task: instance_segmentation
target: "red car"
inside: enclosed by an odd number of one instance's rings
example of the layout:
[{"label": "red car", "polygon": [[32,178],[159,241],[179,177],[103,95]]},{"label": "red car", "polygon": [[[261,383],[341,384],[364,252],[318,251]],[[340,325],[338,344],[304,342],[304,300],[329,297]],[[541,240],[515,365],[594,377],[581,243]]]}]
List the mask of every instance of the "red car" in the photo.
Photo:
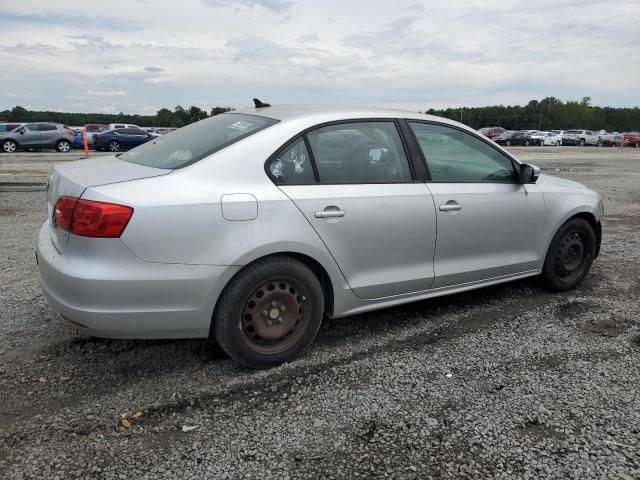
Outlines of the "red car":
[{"label": "red car", "polygon": [[491,139],[497,138],[498,137],[507,130],[501,127],[486,127],[478,130],[479,132],[480,133]]},{"label": "red car", "polygon": [[627,132],[623,134],[623,136],[625,141],[625,145],[640,147],[640,132]]}]

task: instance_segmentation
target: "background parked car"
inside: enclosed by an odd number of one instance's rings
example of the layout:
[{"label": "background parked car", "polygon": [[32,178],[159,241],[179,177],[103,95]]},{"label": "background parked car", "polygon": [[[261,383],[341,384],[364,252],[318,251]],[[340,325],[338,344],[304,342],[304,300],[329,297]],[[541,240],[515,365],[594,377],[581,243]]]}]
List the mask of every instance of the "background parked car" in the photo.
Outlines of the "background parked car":
[{"label": "background parked car", "polygon": [[578,145],[580,139],[578,135],[576,134],[569,133],[569,131],[563,130],[551,130],[559,135],[560,135],[562,141],[562,145]]},{"label": "background parked car", "polygon": [[486,127],[478,130],[478,132],[482,134],[491,139],[494,139],[498,137],[506,131],[504,128],[500,127]]},{"label": "background parked car", "polygon": [[529,134],[523,131],[511,131],[507,132],[493,140],[498,144],[506,146],[517,145],[522,145],[526,146],[533,145],[537,142]]},{"label": "background parked car", "polygon": [[109,130],[108,129],[107,125],[101,124],[86,124],[83,128],[86,132],[87,140],[89,145],[93,145],[94,141],[95,134],[102,132]]},{"label": "background parked car", "polygon": [[130,149],[147,142],[158,137],[138,128],[121,128],[96,134],[94,137],[94,147],[96,150],[116,152]]},{"label": "background parked car", "polygon": [[524,130],[525,133],[529,134],[534,141],[535,146],[536,145],[543,145],[544,138],[545,132],[540,131],[536,130]]},{"label": "background parked car", "polygon": [[111,130],[127,128],[134,128],[142,130],[139,126],[133,124],[119,123],[113,123],[107,125],[107,129],[105,130]]},{"label": "background parked car", "polygon": [[626,145],[638,147],[640,147],[640,132],[625,132],[623,135],[624,140]]},{"label": "background parked car", "polygon": [[73,132],[70,128],[58,123],[27,123],[11,131],[0,134],[0,143],[2,147],[2,151],[6,153],[12,153],[20,149],[44,149],[53,148],[60,152],[68,152],[73,148],[75,137]]},{"label": "background parked car", "polygon": [[602,143],[598,135],[592,131],[584,130],[569,130],[565,133],[575,135],[578,137],[577,141],[577,145],[582,146],[588,145],[597,146],[601,146]]},{"label": "background parked car", "polygon": [[0,133],[8,132],[13,130],[23,125],[23,123],[19,123],[13,122],[15,123],[0,123]]},{"label": "background parked car", "polygon": [[550,132],[544,132],[543,141],[542,145],[547,145],[558,146],[562,145],[562,138],[559,134],[552,131],[548,131]]}]

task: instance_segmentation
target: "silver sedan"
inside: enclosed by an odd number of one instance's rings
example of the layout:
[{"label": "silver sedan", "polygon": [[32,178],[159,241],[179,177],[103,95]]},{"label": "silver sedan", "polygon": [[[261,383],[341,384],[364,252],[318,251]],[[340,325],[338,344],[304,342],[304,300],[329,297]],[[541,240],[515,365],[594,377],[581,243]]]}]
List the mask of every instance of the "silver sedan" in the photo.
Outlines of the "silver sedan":
[{"label": "silver sedan", "polygon": [[540,174],[538,167],[520,162],[508,152],[464,125],[438,117],[381,109],[294,107],[264,107],[218,115],[165,135],[123,154],[55,165],[47,187],[48,219],[40,231],[37,250],[42,284],[46,296],[67,323],[94,336],[122,338],[211,338],[241,365],[259,368],[290,361],[312,342],[324,316],[339,317],[538,275],[550,290],[561,291],[575,287],[587,274],[599,251],[603,210],[600,196],[579,183]]}]

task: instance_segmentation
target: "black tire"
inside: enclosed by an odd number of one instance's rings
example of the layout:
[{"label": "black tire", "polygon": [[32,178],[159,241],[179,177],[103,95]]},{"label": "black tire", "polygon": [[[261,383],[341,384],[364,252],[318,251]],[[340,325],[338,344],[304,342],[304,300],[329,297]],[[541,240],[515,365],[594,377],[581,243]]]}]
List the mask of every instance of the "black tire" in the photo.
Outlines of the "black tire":
[{"label": "black tire", "polygon": [[107,149],[108,151],[113,152],[118,152],[121,150],[121,146],[119,142],[117,141],[112,141],[108,143]]},{"label": "black tire", "polygon": [[603,141],[599,140],[596,145],[597,147],[601,147],[602,146],[602,142]]},{"label": "black tire", "polygon": [[585,141],[584,139],[580,139],[578,143],[579,146],[583,147],[585,145]]},{"label": "black tire", "polygon": [[69,141],[65,140],[61,140],[57,142],[56,147],[56,151],[60,152],[61,153],[66,153],[71,151],[72,147],[71,143]]},{"label": "black tire", "polygon": [[511,142],[510,140],[506,140],[505,145],[507,146],[511,146]]},{"label": "black tire", "polygon": [[585,220],[581,218],[573,218],[564,223],[557,231],[551,243],[546,256],[542,274],[543,282],[548,289],[558,292],[565,291],[575,288],[583,279],[589,271],[596,252],[596,237],[592,226]]},{"label": "black tire", "polygon": [[561,144],[562,143],[558,140],[557,142],[556,140],[555,146],[559,147]]},{"label": "black tire", "polygon": [[530,144],[529,140],[525,140],[524,145],[525,146],[529,146]]},{"label": "black tire", "polygon": [[5,140],[2,144],[2,152],[11,154],[12,153],[16,153],[18,150],[18,145],[15,141],[11,140]]},{"label": "black tire", "polygon": [[221,296],[212,321],[212,336],[229,356],[243,366],[253,368],[269,368],[294,359],[313,341],[321,324],[324,307],[323,291],[319,280],[309,268],[298,260],[284,256],[273,256],[255,262],[239,272],[226,287]]}]

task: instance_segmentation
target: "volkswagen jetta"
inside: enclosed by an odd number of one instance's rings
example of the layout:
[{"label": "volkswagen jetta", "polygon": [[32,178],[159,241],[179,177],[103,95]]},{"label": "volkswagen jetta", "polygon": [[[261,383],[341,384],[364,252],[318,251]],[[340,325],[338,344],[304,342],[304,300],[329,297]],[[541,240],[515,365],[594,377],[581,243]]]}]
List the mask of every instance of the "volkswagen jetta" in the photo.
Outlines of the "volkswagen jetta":
[{"label": "volkswagen jetta", "polygon": [[599,195],[576,182],[540,174],[539,168],[522,162],[490,140],[458,122],[416,113],[378,109],[309,107],[265,107],[217,115],[158,138],[123,154],[55,165],[47,186],[48,219],[40,231],[37,251],[42,284],[49,301],[69,324],[94,336],[124,338],[214,338],[231,357],[245,366],[266,367],[294,359],[313,339],[324,316],[339,317],[538,275],[552,291],[572,289],[584,278],[599,250],[603,209]]}]

